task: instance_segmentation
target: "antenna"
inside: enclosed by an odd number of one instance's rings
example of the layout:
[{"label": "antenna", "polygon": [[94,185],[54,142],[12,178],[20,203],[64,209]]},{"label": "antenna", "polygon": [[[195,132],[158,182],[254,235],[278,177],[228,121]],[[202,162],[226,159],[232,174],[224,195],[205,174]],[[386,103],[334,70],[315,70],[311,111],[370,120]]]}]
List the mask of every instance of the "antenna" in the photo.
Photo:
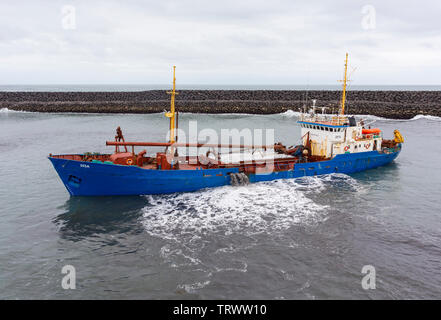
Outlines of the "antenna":
[{"label": "antenna", "polygon": [[347,75],[348,57],[348,53],[346,53],[345,63],[344,76],[344,80],[340,80],[340,82],[343,82],[343,89],[341,103],[340,114],[343,115],[344,115],[345,108],[346,92],[347,83],[349,80],[347,79]]},{"label": "antenna", "polygon": [[176,124],[175,99],[175,95],[179,93],[176,92],[176,81],[175,72],[176,66],[173,66],[173,87],[172,91],[169,91],[166,93],[171,94],[171,107],[170,111],[165,114],[166,117],[170,118],[170,143],[175,143],[176,141],[175,130]]},{"label": "antenna", "polygon": [[309,80],[310,72],[309,65],[308,63],[307,70],[307,79],[306,88],[305,92],[306,90],[304,97],[305,97],[304,106],[305,110],[307,108],[309,95],[309,82],[310,78]]}]

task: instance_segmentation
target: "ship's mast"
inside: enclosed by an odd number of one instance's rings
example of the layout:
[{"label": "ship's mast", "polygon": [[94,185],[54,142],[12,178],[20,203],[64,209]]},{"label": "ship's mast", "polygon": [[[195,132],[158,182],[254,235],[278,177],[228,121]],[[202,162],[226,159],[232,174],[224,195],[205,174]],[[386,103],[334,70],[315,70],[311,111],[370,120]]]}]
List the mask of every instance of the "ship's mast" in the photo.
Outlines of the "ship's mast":
[{"label": "ship's mast", "polygon": [[176,124],[175,103],[175,95],[178,94],[175,90],[176,88],[176,81],[175,72],[176,66],[173,66],[173,90],[166,93],[171,94],[171,107],[170,112],[166,113],[165,116],[169,118],[170,118],[170,131],[169,129],[170,135],[170,143],[175,143],[176,141],[176,136],[175,132]]},{"label": "ship's mast", "polygon": [[348,57],[348,53],[346,53],[345,64],[344,80],[342,80],[343,84],[343,91],[342,95],[341,104],[340,114],[343,115],[344,115],[345,109],[346,91],[347,83],[347,73]]}]

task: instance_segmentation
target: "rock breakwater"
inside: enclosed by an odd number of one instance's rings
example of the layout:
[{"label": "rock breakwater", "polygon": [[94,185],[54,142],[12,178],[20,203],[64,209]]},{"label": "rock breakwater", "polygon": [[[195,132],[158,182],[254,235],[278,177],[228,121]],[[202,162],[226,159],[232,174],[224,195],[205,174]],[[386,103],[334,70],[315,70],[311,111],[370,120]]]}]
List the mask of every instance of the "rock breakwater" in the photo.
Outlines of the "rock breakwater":
[{"label": "rock breakwater", "polygon": [[[151,90],[132,92],[0,92],[0,108],[7,108],[11,110],[42,112],[71,112],[94,113],[151,113],[162,112],[169,108],[169,95],[163,90]],[[268,114],[280,113],[289,110],[300,111],[305,104],[310,105],[310,99],[317,99],[317,105],[337,109],[341,95],[341,91],[324,91],[274,90],[181,90],[177,96],[176,107],[181,112],[204,113],[235,113]],[[441,91],[348,91],[346,113],[353,114],[366,114],[395,119],[410,119],[417,115],[424,115],[441,116]]]}]

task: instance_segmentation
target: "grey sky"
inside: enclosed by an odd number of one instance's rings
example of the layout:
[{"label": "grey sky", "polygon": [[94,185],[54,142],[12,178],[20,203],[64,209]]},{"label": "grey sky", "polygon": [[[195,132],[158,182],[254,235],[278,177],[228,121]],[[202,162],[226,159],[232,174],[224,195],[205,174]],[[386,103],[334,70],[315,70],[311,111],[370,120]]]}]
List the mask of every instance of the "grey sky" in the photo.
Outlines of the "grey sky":
[{"label": "grey sky", "polygon": [[[350,66],[358,67],[353,76],[354,84],[441,84],[441,1],[292,1],[274,0],[172,1],[166,0],[158,1],[80,1],[17,1],[3,0],[0,4],[0,84],[72,84],[76,83],[105,84],[162,84],[170,82],[172,65],[177,64],[178,82],[189,84],[334,84],[341,76],[345,51],[349,52]],[[75,29],[66,29],[66,14],[61,9],[68,4],[75,8]],[[366,29],[366,14],[362,10],[368,4],[375,9],[375,28]]]}]

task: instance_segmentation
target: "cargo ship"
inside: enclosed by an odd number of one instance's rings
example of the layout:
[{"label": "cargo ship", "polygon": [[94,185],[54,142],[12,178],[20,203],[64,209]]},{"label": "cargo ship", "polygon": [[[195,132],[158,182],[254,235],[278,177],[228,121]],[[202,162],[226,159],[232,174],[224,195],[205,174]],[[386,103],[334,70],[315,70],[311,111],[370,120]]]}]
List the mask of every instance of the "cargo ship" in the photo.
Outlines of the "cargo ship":
[{"label": "cargo ship", "polygon": [[[116,129],[116,135],[114,141],[107,141],[106,145],[114,147],[114,152],[107,154],[94,153],[49,155],[50,160],[63,183],[71,196],[103,196],[165,194],[181,192],[190,192],[202,189],[231,185],[242,185],[280,179],[288,179],[336,173],[350,174],[383,166],[393,161],[400,153],[404,139],[399,131],[395,130],[392,139],[384,139],[381,129],[368,127],[361,118],[358,122],[355,117],[345,114],[345,106],[347,83],[348,54],[346,54],[341,100],[338,114],[326,114],[326,108],[317,107],[314,99],[310,108],[301,113],[298,122],[301,129],[301,140],[298,145],[287,147],[280,143],[269,145],[252,145],[180,143],[177,136],[178,113],[175,109],[176,86],[175,65],[173,69],[173,86],[170,92],[171,96],[170,111],[164,114],[170,121],[169,140],[165,142],[134,142],[126,141],[120,127]],[[180,155],[179,151],[183,149],[209,150],[204,155]],[[149,157],[146,148],[164,148]]]}]

